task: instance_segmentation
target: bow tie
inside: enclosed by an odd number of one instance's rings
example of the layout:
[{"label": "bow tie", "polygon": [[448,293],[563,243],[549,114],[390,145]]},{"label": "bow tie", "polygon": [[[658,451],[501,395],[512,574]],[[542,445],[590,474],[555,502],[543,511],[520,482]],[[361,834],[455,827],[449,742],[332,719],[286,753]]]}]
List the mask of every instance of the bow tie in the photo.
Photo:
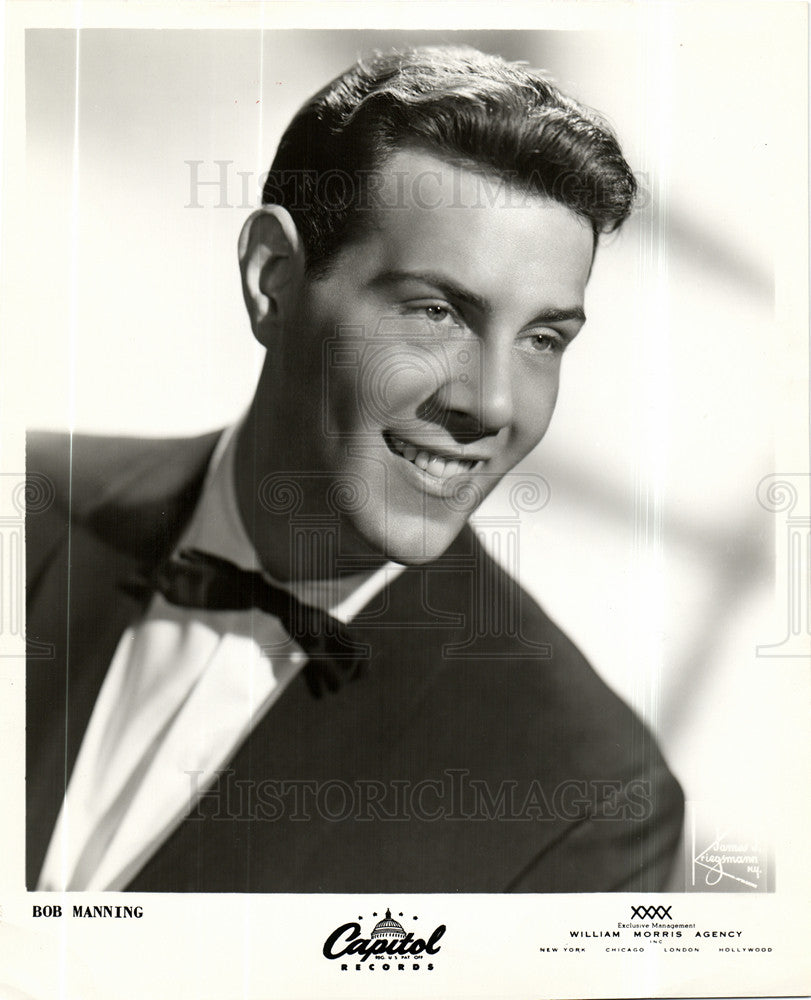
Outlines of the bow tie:
[{"label": "bow tie", "polygon": [[260,573],[241,569],[226,559],[192,549],[182,551],[159,567],[150,585],[174,605],[220,611],[258,609],[276,616],[290,635],[308,655],[309,660],[304,669],[305,679],[313,696],[320,697],[325,689],[334,693],[344,683],[360,676],[369,653],[368,647],[354,641],[345,625],[322,610],[302,602],[289,592],[268,582]]}]

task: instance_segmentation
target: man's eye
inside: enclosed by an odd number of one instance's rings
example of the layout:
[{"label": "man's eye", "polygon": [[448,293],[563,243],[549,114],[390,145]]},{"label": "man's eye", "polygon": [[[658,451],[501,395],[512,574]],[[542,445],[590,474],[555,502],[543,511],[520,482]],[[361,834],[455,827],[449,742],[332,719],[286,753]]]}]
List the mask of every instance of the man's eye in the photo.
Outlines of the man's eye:
[{"label": "man's eye", "polygon": [[450,306],[435,302],[427,302],[423,301],[409,304],[408,311],[415,315],[423,317],[433,324],[457,324],[458,321],[455,314]]},{"label": "man's eye", "polygon": [[427,318],[432,322],[439,323],[452,318],[452,314],[448,308],[441,305],[433,304],[422,307]]},{"label": "man's eye", "polygon": [[565,345],[562,339],[552,333],[546,332],[543,332],[534,334],[527,338],[534,352],[539,353],[553,353],[562,351]]}]

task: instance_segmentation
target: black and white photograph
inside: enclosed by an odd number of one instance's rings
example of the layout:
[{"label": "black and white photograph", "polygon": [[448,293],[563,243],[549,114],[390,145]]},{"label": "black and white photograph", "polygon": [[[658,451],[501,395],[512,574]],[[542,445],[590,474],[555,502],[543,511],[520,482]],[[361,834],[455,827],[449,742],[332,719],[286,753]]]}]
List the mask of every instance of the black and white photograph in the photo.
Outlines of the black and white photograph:
[{"label": "black and white photograph", "polygon": [[5,9],[1,538],[6,820],[0,874],[0,986],[12,997],[528,997],[786,996],[807,993],[809,661],[807,6],[793,3],[555,4],[485,6],[372,4],[14,4]]}]

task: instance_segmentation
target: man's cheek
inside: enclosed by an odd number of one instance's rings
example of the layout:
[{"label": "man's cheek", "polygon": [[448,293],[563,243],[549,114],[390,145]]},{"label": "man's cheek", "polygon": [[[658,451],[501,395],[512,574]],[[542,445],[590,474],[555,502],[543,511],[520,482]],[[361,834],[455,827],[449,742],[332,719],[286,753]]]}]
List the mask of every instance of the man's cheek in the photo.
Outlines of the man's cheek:
[{"label": "man's cheek", "polygon": [[358,393],[365,424],[371,428],[389,426],[393,418],[397,420],[399,430],[406,431],[410,425],[418,426],[422,423],[416,415],[419,406],[433,394],[440,385],[449,378],[449,366],[442,350],[435,344],[397,342],[396,346],[391,344],[370,346],[364,354],[358,378]]},{"label": "man's cheek", "polygon": [[520,384],[517,388],[514,396],[516,431],[516,441],[524,451],[519,460],[541,441],[549,427],[555,408],[558,392],[558,380],[551,378],[528,384]]},{"label": "man's cheek", "polygon": [[321,431],[328,440],[342,444],[362,444],[370,439],[374,428],[370,415],[370,410],[359,388],[362,377],[360,369],[354,365],[338,372],[327,372],[323,383],[322,404],[320,409]]}]

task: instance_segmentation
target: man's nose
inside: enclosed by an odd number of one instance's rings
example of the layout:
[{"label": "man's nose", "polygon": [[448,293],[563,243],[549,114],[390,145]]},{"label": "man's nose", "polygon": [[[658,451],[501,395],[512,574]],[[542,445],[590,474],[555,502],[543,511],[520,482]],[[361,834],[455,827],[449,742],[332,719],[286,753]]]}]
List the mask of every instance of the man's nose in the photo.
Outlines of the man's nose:
[{"label": "man's nose", "polygon": [[449,367],[447,380],[438,392],[436,401],[441,410],[440,421],[459,440],[471,440],[496,434],[513,421],[513,394],[512,341],[494,340],[488,343],[481,341],[458,348]]}]

